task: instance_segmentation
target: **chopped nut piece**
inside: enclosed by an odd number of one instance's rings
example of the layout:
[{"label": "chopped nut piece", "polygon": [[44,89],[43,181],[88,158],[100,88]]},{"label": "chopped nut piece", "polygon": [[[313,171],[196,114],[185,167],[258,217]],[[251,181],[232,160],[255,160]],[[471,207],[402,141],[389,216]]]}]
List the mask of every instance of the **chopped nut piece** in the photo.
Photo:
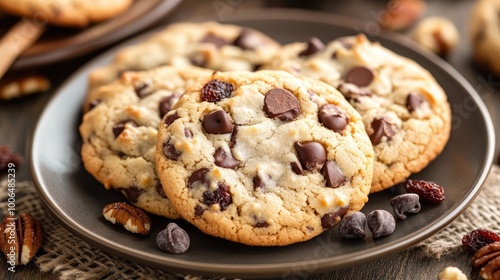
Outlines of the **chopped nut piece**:
[{"label": "chopped nut piece", "polygon": [[124,226],[127,230],[131,232],[140,234],[145,235],[149,234],[151,226],[151,220],[147,214],[142,210],[134,206],[121,202],[117,202],[106,205],[103,209],[102,214],[105,219],[113,223],[113,224],[118,223]]},{"label": "chopped nut piece", "polygon": [[467,276],[459,269],[456,267],[447,267],[442,271],[440,272],[438,276],[438,280],[467,280]]}]

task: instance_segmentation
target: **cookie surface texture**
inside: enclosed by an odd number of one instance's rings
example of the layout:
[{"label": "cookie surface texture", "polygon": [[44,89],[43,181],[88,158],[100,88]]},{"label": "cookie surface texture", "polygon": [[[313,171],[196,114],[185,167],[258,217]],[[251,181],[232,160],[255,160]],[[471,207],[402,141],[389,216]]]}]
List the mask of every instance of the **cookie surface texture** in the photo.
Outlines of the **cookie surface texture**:
[{"label": "cookie surface texture", "polygon": [[165,191],[175,207],[184,218],[207,234],[250,245],[261,246],[279,246],[307,240],[336,225],[347,212],[360,210],[367,200],[372,176],[373,150],[359,115],[337,90],[327,84],[307,78],[298,78],[284,71],[230,72],[215,72],[213,76],[190,87],[160,124],[157,147],[157,167]]},{"label": "cookie surface texture", "polygon": [[304,43],[293,43],[283,47],[282,51],[264,68],[285,70],[298,75],[303,75],[324,81],[338,89],[361,115],[366,129],[374,146],[375,158],[373,181],[371,192],[381,191],[403,181],[412,174],[420,171],[442,152],[449,138],[451,123],[450,105],[443,90],[429,72],[412,60],[400,56],[377,43],[371,43],[363,34],[355,37],[340,38],[325,45],[316,38]]},{"label": "cookie surface texture", "polygon": [[90,89],[114,80],[122,71],[131,70],[146,70],[156,66],[165,65],[181,66],[192,65],[210,69],[223,71],[244,70],[251,71],[269,61],[279,48],[279,44],[259,31],[234,25],[211,22],[204,22],[200,23],[180,23],[172,24],[143,42],[125,48],[118,53],[112,63],[103,67],[94,70],[90,75]]},{"label": "cookie surface texture", "polygon": [[85,106],[88,111],[84,116],[80,128],[80,132],[83,143],[81,151],[82,160],[87,171],[103,184],[106,189],[119,191],[126,196],[131,203],[151,213],[171,218],[178,218],[179,216],[164,193],[157,175],[155,164],[155,150],[157,138],[157,128],[163,116],[168,112],[187,86],[194,83],[196,79],[210,76],[213,71],[192,67],[182,69],[164,67],[144,72],[125,72],[120,79],[95,91],[88,98]]},{"label": "cookie surface texture", "polygon": [[0,9],[4,11],[18,16],[22,16],[36,19],[41,23],[46,21],[50,24],[71,27],[85,27],[92,23],[100,22],[117,15],[129,8],[133,1],[131,0],[67,0],[63,1],[59,0],[0,0]]}]

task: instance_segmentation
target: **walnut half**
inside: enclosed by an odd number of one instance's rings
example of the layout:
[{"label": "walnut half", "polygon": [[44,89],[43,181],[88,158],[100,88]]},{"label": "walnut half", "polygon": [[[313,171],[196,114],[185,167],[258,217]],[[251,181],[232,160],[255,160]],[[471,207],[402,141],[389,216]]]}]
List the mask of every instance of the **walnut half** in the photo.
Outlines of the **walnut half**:
[{"label": "walnut half", "polygon": [[14,265],[22,264],[23,265],[27,264],[35,255],[42,245],[43,235],[43,229],[41,224],[29,214],[23,213],[20,217],[8,216],[5,217],[0,225],[0,247],[8,262],[13,262]]},{"label": "walnut half", "polygon": [[107,205],[103,208],[102,213],[105,219],[113,223],[113,224],[118,223],[124,226],[127,230],[131,232],[140,234],[145,235],[149,234],[151,226],[151,220],[147,214],[142,210],[136,207],[126,203],[122,202],[115,202]]}]

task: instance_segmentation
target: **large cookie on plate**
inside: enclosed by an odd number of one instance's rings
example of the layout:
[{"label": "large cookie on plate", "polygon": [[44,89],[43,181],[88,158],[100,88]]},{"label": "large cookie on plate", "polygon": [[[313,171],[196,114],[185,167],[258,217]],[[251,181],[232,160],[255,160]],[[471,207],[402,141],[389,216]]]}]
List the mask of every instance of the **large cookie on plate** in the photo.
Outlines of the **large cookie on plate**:
[{"label": "large cookie on plate", "polygon": [[210,76],[213,71],[194,67],[182,68],[163,67],[144,72],[126,72],[120,79],[93,92],[86,101],[85,107],[88,111],[83,117],[80,129],[83,145],[81,151],[82,160],[87,171],[103,184],[106,189],[120,191],[135,205],[149,212],[171,218],[180,217],[164,193],[157,175],[155,164],[155,150],[157,139],[157,128],[162,118],[170,109],[187,87],[197,79]]},{"label": "large cookie on plate", "polygon": [[367,200],[372,178],[373,150],[360,116],[337,90],[322,82],[307,78],[300,78],[283,71],[235,72],[218,72],[189,88],[160,124],[157,147],[157,168],[165,192],[181,216],[207,234],[250,245],[266,246],[285,245],[310,239],[337,224],[347,212],[360,210]]},{"label": "large cookie on plate", "polygon": [[243,70],[254,70],[271,59],[278,50],[280,45],[275,41],[262,33],[252,29],[234,25],[211,22],[204,22],[200,23],[183,23],[171,24],[165,29],[141,43],[124,48],[116,56],[113,62],[108,65],[95,69],[90,75],[90,89],[114,80],[121,72],[129,70],[145,70],[162,65],[184,66],[191,65],[222,71]]},{"label": "large cookie on plate", "polygon": [[413,173],[419,172],[431,162],[444,148],[450,135],[451,119],[450,107],[443,90],[429,72],[412,60],[403,57],[385,48],[378,43],[371,43],[363,34],[355,37],[346,37],[335,40],[325,45],[318,38],[312,38],[306,43],[294,43],[284,46],[272,62],[264,67],[270,69],[282,69],[298,75],[303,75],[321,80],[337,88],[350,102],[356,110],[360,113],[375,150],[375,159],[373,181],[371,192],[381,191],[403,181]]}]

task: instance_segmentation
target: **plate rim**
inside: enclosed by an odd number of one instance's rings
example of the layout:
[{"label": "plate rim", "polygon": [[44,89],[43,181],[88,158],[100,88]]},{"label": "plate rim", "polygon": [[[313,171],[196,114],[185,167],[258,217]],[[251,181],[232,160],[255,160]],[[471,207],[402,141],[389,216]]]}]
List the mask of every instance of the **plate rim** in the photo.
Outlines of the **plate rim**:
[{"label": "plate rim", "polygon": [[[47,111],[68,86],[108,57],[131,42],[139,41],[150,36],[162,28],[176,22],[168,22],[160,27],[131,38],[105,52],[98,55],[85,64],[63,82],[44,109],[37,122],[30,138],[29,148],[30,169],[37,192],[42,201],[56,219],[73,234],[100,249],[113,255],[151,267],[163,269],[170,268],[176,271],[187,273],[197,273],[205,276],[248,277],[279,275],[293,267],[307,267],[311,265],[315,266],[314,272],[319,272],[349,267],[383,258],[404,250],[428,238],[457,218],[474,200],[479,193],[488,175],[493,163],[495,144],[495,137],[493,124],[489,111],[480,96],[468,81],[452,66],[434,54],[415,47],[407,37],[394,33],[380,32],[377,36],[408,49],[422,56],[440,68],[444,70],[464,89],[477,105],[479,114],[483,119],[486,130],[486,157],[482,165],[481,172],[477,177],[466,195],[461,199],[459,204],[443,219],[437,221],[430,226],[414,232],[403,240],[397,240],[384,244],[384,248],[374,247],[358,252],[342,255],[344,260],[332,262],[333,257],[314,260],[291,262],[275,264],[231,264],[203,263],[196,261],[188,261],[171,258],[166,265],[164,258],[156,257],[152,259],[150,254],[138,252],[125,246],[100,237],[83,228],[70,217],[60,211],[48,197],[37,175],[36,168],[33,158],[35,148],[34,141],[39,133],[38,129]],[[266,8],[264,9],[248,9],[242,12],[236,12],[220,23],[229,23],[233,20],[244,21],[260,19],[271,20],[269,16],[273,16],[272,20],[294,20],[309,22],[314,22],[350,28],[355,24],[363,24],[363,22],[343,16],[323,12],[282,8]],[[209,20],[214,18],[197,17],[183,19],[181,22]],[[147,263],[143,258],[148,258]]]}]

